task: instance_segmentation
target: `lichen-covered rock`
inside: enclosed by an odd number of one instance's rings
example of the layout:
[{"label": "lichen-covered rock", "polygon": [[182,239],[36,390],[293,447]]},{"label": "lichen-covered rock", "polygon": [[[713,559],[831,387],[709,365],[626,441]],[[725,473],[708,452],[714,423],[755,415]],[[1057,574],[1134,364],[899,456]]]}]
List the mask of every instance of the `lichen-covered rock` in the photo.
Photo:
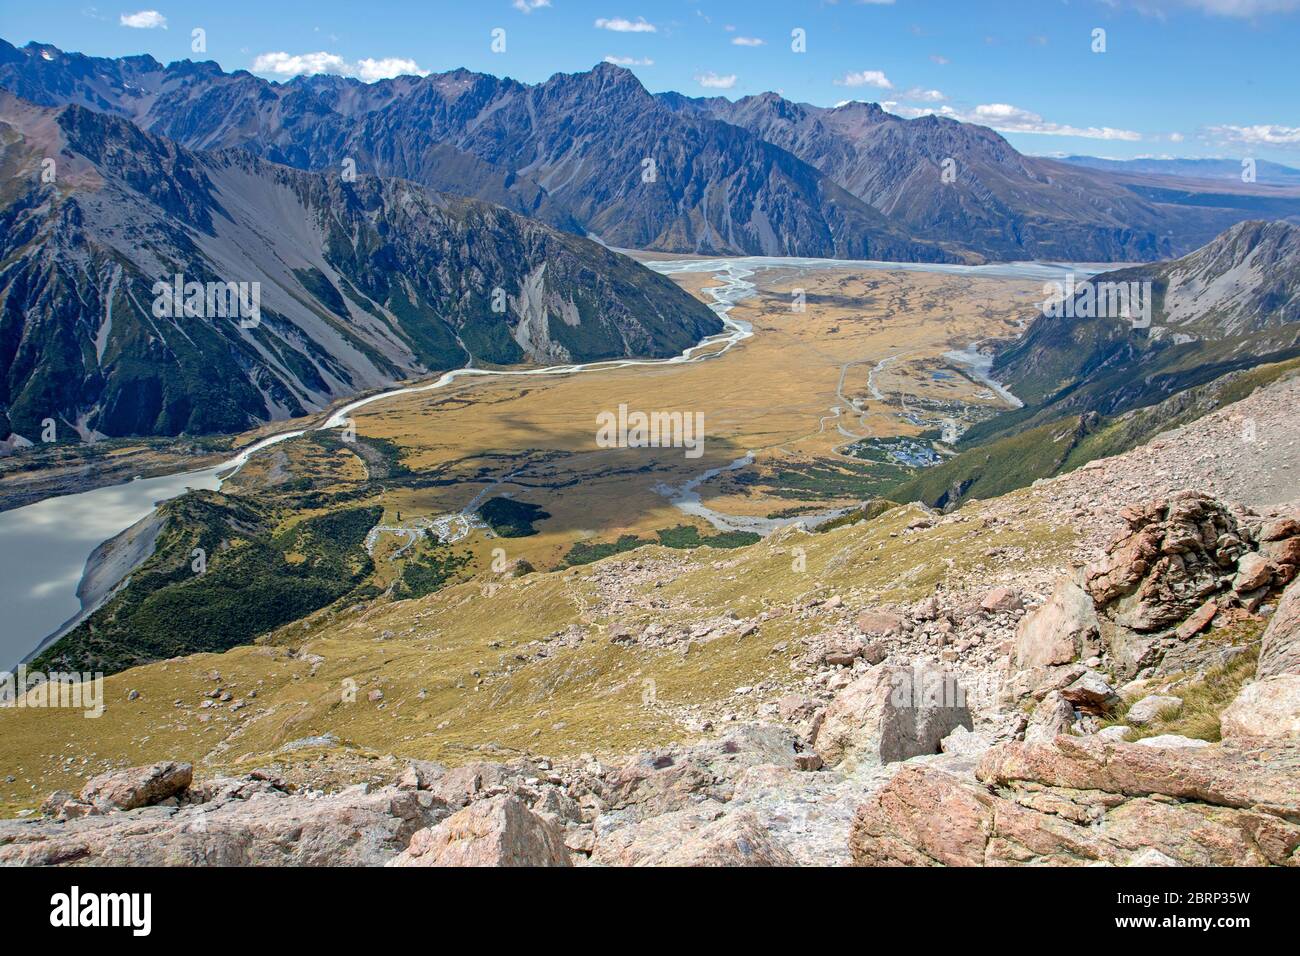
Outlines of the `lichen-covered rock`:
[{"label": "lichen-covered rock", "polygon": [[572,865],[562,831],[555,823],[532,811],[519,799],[511,795],[502,795],[477,802],[457,812],[432,828],[421,830],[413,836],[407,849],[386,865],[398,867],[426,866],[431,867],[464,866],[487,867],[563,867]]},{"label": "lichen-covered rock", "polygon": [[1224,738],[1300,738],[1300,674],[1282,674],[1255,681],[1243,687],[1236,698],[1220,715],[1221,731]]},{"label": "lichen-covered rock", "polygon": [[1048,694],[1038,703],[1030,717],[1024,736],[1025,741],[1031,743],[1049,743],[1058,735],[1067,732],[1075,719],[1074,707],[1056,690]]},{"label": "lichen-covered rock", "polygon": [[1263,678],[1284,674],[1300,674],[1300,580],[1287,587],[1261,639],[1260,656],[1256,676]]},{"label": "lichen-covered rock", "polygon": [[973,728],[972,718],[963,692],[955,679],[946,672],[926,665],[913,669],[880,664],[840,692],[827,708],[813,742],[814,749],[831,766],[846,760],[886,763],[924,754],[939,753],[939,743],[958,726]]},{"label": "lichen-covered rock", "polygon": [[95,777],[86,783],[80,794],[81,801],[102,809],[131,810],[155,804],[183,792],[192,782],[192,764],[166,761],[146,766],[108,772]]},{"label": "lichen-covered rock", "polygon": [[778,842],[752,811],[740,810],[725,814],[715,805],[701,809],[681,811],[654,818],[637,826],[619,829],[602,836],[596,844],[591,860],[596,864],[630,866],[794,866],[796,861],[789,851]]},{"label": "lichen-covered rock", "polygon": [[413,834],[447,816],[447,807],[431,796],[389,787],[370,792],[363,784],[331,795],[312,797],[259,787],[248,798],[226,795],[209,802],[176,808],[153,806],[130,811],[90,815],[64,821],[0,821],[0,865],[187,866],[379,866],[405,849]]},{"label": "lichen-covered rock", "polygon": [[973,778],[931,766],[907,765],[862,804],[854,819],[849,848],[857,865],[1082,865],[1086,864],[1143,865],[1152,850],[1169,862],[1184,865],[1295,865],[1300,847],[1300,748],[1268,746],[1242,750],[1229,747],[1163,748],[1063,736],[1051,745],[1003,743],[986,752]]},{"label": "lichen-covered rock", "polygon": [[1092,600],[1084,589],[1070,579],[1063,579],[1058,584],[1047,601],[1019,623],[1015,637],[1014,662],[1021,670],[1069,664],[1085,653],[1096,649],[1099,632],[1099,626]]}]

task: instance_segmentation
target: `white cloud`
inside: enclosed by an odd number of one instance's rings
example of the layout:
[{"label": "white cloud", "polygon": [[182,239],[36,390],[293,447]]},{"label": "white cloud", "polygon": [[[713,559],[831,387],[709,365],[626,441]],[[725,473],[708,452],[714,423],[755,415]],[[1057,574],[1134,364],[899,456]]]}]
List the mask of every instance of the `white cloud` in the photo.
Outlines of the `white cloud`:
[{"label": "white cloud", "polygon": [[1300,144],[1300,127],[1289,127],[1272,124],[1259,124],[1248,126],[1224,125],[1207,127],[1207,132],[1212,136],[1222,141],[1255,146],[1287,146]]},{"label": "white cloud", "polygon": [[287,78],[304,75],[325,74],[343,76],[356,76],[366,83],[407,74],[423,76],[429,72],[421,68],[413,60],[395,57],[379,58],[363,58],[353,65],[339,55],[322,51],[292,55],[282,51],[259,54],[254,61],[251,71]]},{"label": "white cloud", "polygon": [[749,47],[756,47],[764,45],[765,41],[759,38],[740,36],[732,38],[731,43],[734,45]]},{"label": "white cloud", "polygon": [[852,72],[848,73],[843,77],[834,81],[836,85],[855,87],[868,85],[883,89],[893,89],[893,85],[882,71],[876,70],[865,70],[867,71]]},{"label": "white cloud", "polygon": [[931,54],[929,59],[936,64],[941,66],[950,64],[950,60],[944,56],[936,54]]},{"label": "white cloud", "polygon": [[425,76],[429,71],[421,69],[415,61],[409,59],[393,57],[378,59],[363,58],[357,62],[357,74],[362,81],[369,82],[384,79],[389,79],[402,75],[412,75]]},{"label": "white cloud", "polygon": [[322,51],[311,53],[292,55],[282,51],[260,54],[255,58],[252,68],[253,72],[289,77],[323,73],[339,75],[347,75],[350,71],[349,64],[340,56]]},{"label": "white cloud", "polygon": [[167,28],[167,21],[165,16],[155,10],[145,10],[134,13],[120,15],[120,25],[127,27],[140,29]]},{"label": "white cloud", "polygon": [[650,58],[643,58],[616,56],[610,55],[603,58],[605,62],[615,65],[627,67],[634,66],[650,66],[654,65],[654,60]]},{"label": "white cloud", "polygon": [[972,110],[959,110],[947,105],[936,108],[899,107],[890,111],[908,118],[935,115],[990,127],[1000,132],[1053,135],[1105,140],[1139,141],[1143,138],[1139,132],[1107,127],[1079,127],[1047,121],[1039,114],[1008,104],[980,104]]},{"label": "white cloud", "polygon": [[1171,142],[1179,143],[1183,142],[1185,138],[1184,134],[1178,132],[1174,132],[1169,134],[1169,138]]},{"label": "white cloud", "polygon": [[930,102],[943,102],[947,97],[940,91],[936,89],[927,89],[914,87],[900,94],[902,99],[911,101]]},{"label": "white cloud", "polygon": [[737,76],[733,74],[721,76],[711,72],[701,74],[697,74],[694,79],[702,86],[707,88],[726,89],[730,89],[734,87],[737,81]]},{"label": "white cloud", "polygon": [[552,6],[550,0],[513,0],[512,6],[517,10],[525,14],[530,14],[534,9],[546,8]]},{"label": "white cloud", "polygon": [[617,18],[599,18],[594,21],[595,28],[609,30],[615,32],[650,33],[657,32],[657,28],[642,17],[638,17],[635,22],[621,17]]}]

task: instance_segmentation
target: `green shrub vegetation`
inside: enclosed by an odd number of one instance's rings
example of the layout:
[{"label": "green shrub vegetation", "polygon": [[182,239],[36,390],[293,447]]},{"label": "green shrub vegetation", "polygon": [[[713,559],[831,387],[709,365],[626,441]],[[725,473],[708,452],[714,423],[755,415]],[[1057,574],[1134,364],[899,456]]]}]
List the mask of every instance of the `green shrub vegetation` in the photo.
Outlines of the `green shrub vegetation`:
[{"label": "green shrub vegetation", "polygon": [[713,535],[701,535],[697,527],[686,525],[681,525],[656,531],[656,541],[627,533],[613,542],[578,542],[572,546],[565,559],[568,566],[588,564],[621,553],[656,543],[666,547],[685,550],[701,547],[727,549],[743,547],[761,540],[761,536],[752,532],[723,532]]},{"label": "green shrub vegetation", "polygon": [[480,516],[498,536],[510,538],[525,537],[538,534],[532,523],[550,518],[550,514],[536,505],[503,497],[487,499],[478,510]]},{"label": "green shrub vegetation", "polygon": [[[213,492],[194,492],[165,504],[159,514],[164,523],[152,555],[131,575],[126,585],[96,612],[39,655],[33,665],[48,669],[99,670],[110,673],[145,662],[197,652],[226,650],[303,617],[347,595],[370,575],[374,567],[363,546],[366,534],[383,514],[379,506],[349,508],[304,519],[276,533],[269,509]],[[203,549],[203,563],[196,571],[194,549]]]}]

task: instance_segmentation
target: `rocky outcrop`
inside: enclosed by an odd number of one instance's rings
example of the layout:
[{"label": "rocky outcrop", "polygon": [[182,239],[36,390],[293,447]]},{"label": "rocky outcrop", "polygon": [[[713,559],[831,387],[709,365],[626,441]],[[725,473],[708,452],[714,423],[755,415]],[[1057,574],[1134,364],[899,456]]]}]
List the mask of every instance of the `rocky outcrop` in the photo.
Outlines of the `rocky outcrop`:
[{"label": "rocky outcrop", "polygon": [[[1120,510],[1127,527],[1110,541],[1103,556],[1076,576],[1061,579],[1047,602],[1019,622],[1001,698],[1008,705],[1047,695],[1084,679],[1087,669],[1103,668],[1117,684],[1149,674],[1167,660],[1169,670],[1203,670],[1216,648],[1205,642],[1208,630],[1251,618],[1276,590],[1293,579],[1296,566],[1289,560],[1300,539],[1294,533],[1300,522],[1284,517],[1268,521],[1197,492],[1184,491]],[[1300,652],[1295,635],[1300,612],[1294,600],[1284,599],[1269,629],[1262,655],[1269,673],[1285,667],[1300,668]]]},{"label": "rocky outcrop", "polygon": [[503,795],[478,802],[456,813],[432,828],[419,831],[412,837],[409,847],[387,864],[396,867],[425,866],[431,867],[464,866],[489,867],[572,866],[560,829],[552,822],[533,812],[518,797]]},{"label": "rocky outcrop", "polygon": [[1220,746],[1189,748],[1152,746],[1060,737],[1052,744],[1003,743],[989,750],[979,764],[974,779],[928,766],[905,766],[858,810],[849,841],[856,865],[954,865],[1087,864],[1140,865],[1163,861],[1185,865],[1296,865],[1300,860],[1300,748],[1271,745],[1242,749]]},{"label": "rocky outcrop", "polygon": [[192,782],[192,764],[169,762],[105,773],[89,780],[81,791],[81,801],[102,810],[114,809],[131,810],[161,802],[184,791]]},{"label": "rocky outcrop", "polygon": [[1262,679],[1283,674],[1300,674],[1300,584],[1292,583],[1284,593],[1262,637],[1257,676]]},{"label": "rocky outcrop", "polygon": [[681,811],[654,818],[641,826],[616,831],[598,843],[592,861],[601,865],[649,866],[794,866],[797,861],[752,811],[741,810],[726,814],[717,808],[711,811]]},{"label": "rocky outcrop", "polygon": [[939,753],[939,743],[958,726],[972,727],[972,718],[963,692],[952,675],[936,668],[918,665],[915,669],[880,664],[837,694],[827,709],[813,739],[813,747],[827,764],[834,765],[846,760],[886,763],[924,754]]},{"label": "rocky outcrop", "polygon": [[1246,685],[1220,716],[1221,733],[1225,739],[1275,737],[1300,739],[1300,674],[1284,674],[1265,678]]},{"label": "rocky outcrop", "polygon": [[[1120,511],[1129,528],[1112,543],[1104,560],[1087,571],[1086,584],[1097,605],[1119,626],[1146,633],[1177,624],[1197,610],[1206,599],[1220,589],[1223,577],[1233,574],[1239,560],[1245,558],[1254,542],[1230,511],[1210,497],[1186,491],[1167,500],[1159,500]],[[1271,570],[1262,582],[1253,571],[1247,583],[1258,589],[1271,578]]]},{"label": "rocky outcrop", "polygon": [[250,778],[223,779],[206,783],[202,802],[178,806],[152,806],[124,812],[97,813],[68,820],[0,821],[0,865],[185,866],[256,866],[273,865],[380,866],[406,848],[414,834],[446,816],[448,809],[430,795],[389,787],[372,790],[362,784],[332,795],[290,794],[272,782]]}]

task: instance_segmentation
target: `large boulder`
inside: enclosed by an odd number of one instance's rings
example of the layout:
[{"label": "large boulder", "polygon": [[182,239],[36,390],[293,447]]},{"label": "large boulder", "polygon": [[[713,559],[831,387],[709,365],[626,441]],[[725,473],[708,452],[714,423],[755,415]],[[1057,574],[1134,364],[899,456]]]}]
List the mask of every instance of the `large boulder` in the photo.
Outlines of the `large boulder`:
[{"label": "large boulder", "polygon": [[463,866],[494,867],[563,867],[572,865],[562,832],[555,823],[531,811],[523,801],[512,795],[501,795],[474,803],[449,817],[434,827],[417,832],[411,839],[409,847],[387,864],[396,867],[422,866],[427,867]]},{"label": "large boulder", "polygon": [[1084,865],[1088,864],[1145,865],[1155,850],[1162,862],[1186,865],[1293,865],[1300,850],[1300,748],[1152,747],[1086,738],[1061,737],[1053,744],[1004,743],[994,746],[981,760],[974,779],[930,765],[906,765],[859,807],[850,836],[851,856],[857,865]]},{"label": "large boulder", "polygon": [[1099,631],[1093,603],[1088,594],[1071,579],[1060,581],[1047,601],[1020,622],[1015,633],[1014,660],[1019,669],[1069,664],[1086,651],[1095,649]]},{"label": "large boulder", "polygon": [[903,619],[897,615],[888,612],[876,610],[867,610],[862,612],[857,616],[856,623],[859,629],[868,635],[880,637],[893,636],[902,630],[904,623]]},{"label": "large boulder", "polygon": [[1015,633],[1010,672],[1004,689],[1009,700],[1019,700],[1031,694],[1039,698],[1079,675],[1066,676],[1066,670],[1078,659],[1098,653],[1100,646],[1100,625],[1091,596],[1076,582],[1068,577],[1059,581],[1046,602],[1020,621]]},{"label": "large boulder", "polygon": [[1236,569],[1238,561],[1250,552],[1252,542],[1247,529],[1239,525],[1236,516],[1217,500],[1195,492],[1188,491],[1120,511],[1129,528],[1110,543],[1105,558],[1086,572],[1085,583],[1097,606],[1118,626],[1141,632],[1157,631],[1180,623],[1204,604],[1205,600],[1220,589],[1222,578]]},{"label": "large boulder", "polygon": [[1181,709],[1183,705],[1183,699],[1172,695],[1158,694],[1151,694],[1144,697],[1132,704],[1125,716],[1125,720],[1132,725],[1142,726],[1153,722],[1161,718],[1176,715]]},{"label": "large boulder", "polygon": [[108,772],[95,777],[86,783],[80,794],[81,801],[102,810],[131,810],[155,804],[184,792],[192,782],[192,764],[166,761],[150,765]]},{"label": "large boulder", "polygon": [[899,666],[882,665],[874,668],[840,692],[827,708],[813,741],[814,748],[827,764],[834,765],[843,761],[885,763],[902,760],[918,755],[938,753],[940,742],[958,726],[973,728],[972,718],[962,690],[953,677],[945,671],[926,665],[911,669]]},{"label": "large boulder", "polygon": [[1257,677],[1265,678],[1283,674],[1300,674],[1300,581],[1296,581],[1286,588],[1262,637]]},{"label": "large boulder", "polygon": [[1247,684],[1229,706],[1220,715],[1221,732],[1224,738],[1300,738],[1300,674],[1280,674]]},{"label": "large boulder", "polygon": [[1037,704],[1029,718],[1024,737],[1026,742],[1037,743],[1051,743],[1058,735],[1067,733],[1076,718],[1074,706],[1058,691],[1051,691]]},{"label": "large boulder", "polygon": [[741,810],[723,813],[706,805],[702,808],[675,812],[652,818],[638,825],[621,828],[601,835],[592,856],[592,863],[604,865],[635,866],[679,866],[760,867],[796,865],[796,860],[751,811]]}]

